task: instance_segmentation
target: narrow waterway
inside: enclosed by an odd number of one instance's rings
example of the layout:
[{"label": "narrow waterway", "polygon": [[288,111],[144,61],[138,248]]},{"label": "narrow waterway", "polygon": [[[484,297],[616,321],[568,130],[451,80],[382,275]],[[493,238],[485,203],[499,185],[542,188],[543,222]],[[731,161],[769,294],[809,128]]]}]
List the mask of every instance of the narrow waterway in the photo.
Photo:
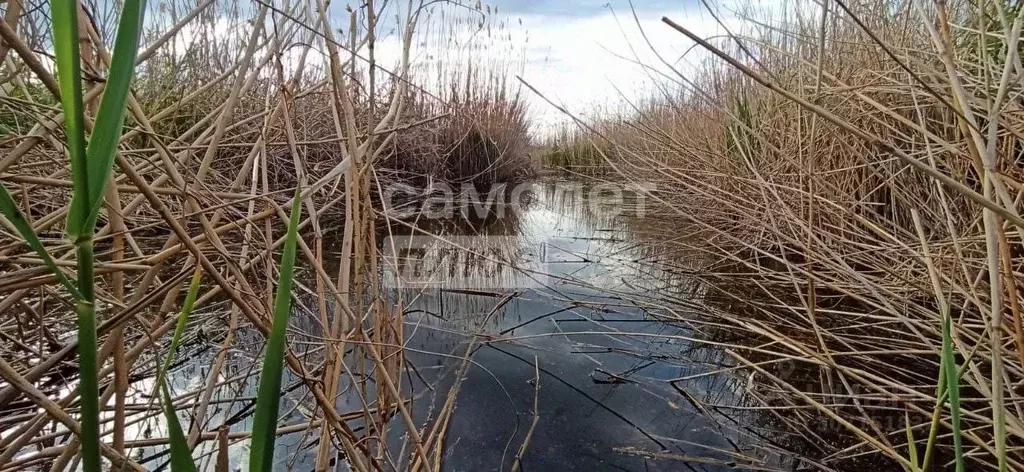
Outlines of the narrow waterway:
[{"label": "narrow waterway", "polygon": [[[726,470],[778,467],[779,457],[759,450],[759,441],[731,430],[739,416],[727,420],[691,401],[739,406],[742,381],[727,375],[699,376],[724,367],[724,353],[690,343],[692,334],[685,324],[676,321],[685,307],[664,307],[665,292],[676,296],[696,290],[692,280],[653,268],[648,247],[635,236],[646,223],[643,196],[614,186],[602,187],[557,179],[533,184],[528,192],[489,220],[470,225],[448,225],[434,238],[415,231],[392,239],[402,281],[414,286],[402,290],[406,305],[407,358],[420,369],[411,388],[419,415],[436,414],[445,400],[445,394],[430,395],[428,386],[445,393],[451,387],[468,350],[472,360],[462,378],[445,442],[444,471],[508,470],[526,436],[531,437],[521,464],[527,470]],[[531,434],[535,401],[537,422]]]},{"label": "narrow waterway", "polygon": [[[392,225],[381,236],[381,281],[394,306],[403,306],[406,365],[400,381],[416,423],[425,426],[444,414],[449,392],[458,388],[443,442],[442,469],[448,471],[510,470],[521,448],[520,468],[535,471],[582,470],[788,470],[789,459],[774,452],[763,415],[745,408],[743,394],[747,379],[732,376],[726,353],[701,343],[685,319],[696,315],[685,301],[701,291],[686,275],[659,270],[651,261],[651,244],[637,235],[648,222],[642,195],[612,187],[601,188],[561,179],[532,183],[479,218],[457,207],[452,214],[419,210],[420,218]],[[249,430],[255,384],[255,378],[215,392],[212,424],[230,423],[233,431]],[[215,344],[198,339],[170,374],[173,388],[184,393],[202,384],[216,353]],[[315,461],[317,432],[298,428],[277,441],[277,469],[311,470]],[[281,426],[304,423],[316,408],[298,379],[285,378]],[[251,375],[259,366],[260,336],[239,330],[237,342],[255,349],[231,351],[227,377]],[[396,468],[407,469],[411,446],[401,421],[394,417],[387,441]],[[298,301],[292,324],[298,333],[315,331],[309,309],[301,307],[309,292],[295,294]],[[136,449],[139,458],[155,466],[166,463],[166,448],[156,446]],[[248,444],[244,441],[231,445],[231,467],[247,468]],[[339,397],[339,411],[360,411],[363,399],[352,391]],[[164,436],[163,426],[150,422],[129,433],[129,437]],[[205,468],[212,471],[215,440],[199,447]],[[291,338],[294,351],[303,355],[303,346]],[[141,392],[149,388],[143,380],[136,385]]]}]

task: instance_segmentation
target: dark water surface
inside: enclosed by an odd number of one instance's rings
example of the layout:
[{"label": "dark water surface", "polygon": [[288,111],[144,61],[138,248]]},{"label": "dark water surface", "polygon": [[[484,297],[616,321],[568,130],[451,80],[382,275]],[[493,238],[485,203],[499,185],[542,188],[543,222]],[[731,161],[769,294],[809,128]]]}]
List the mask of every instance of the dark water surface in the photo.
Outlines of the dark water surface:
[{"label": "dark water surface", "polygon": [[[667,381],[723,368],[724,353],[690,344],[691,333],[685,323],[669,323],[653,301],[660,291],[685,292],[691,282],[672,274],[660,273],[645,262],[650,255],[632,234],[645,223],[639,199],[627,192],[621,204],[614,193],[594,191],[590,186],[575,190],[572,182],[545,182],[534,185],[532,202],[523,206],[514,216],[485,225],[444,232],[442,238],[484,256],[455,258],[446,241],[419,251],[394,250],[397,255],[415,256],[400,269],[417,288],[401,290],[409,301],[406,332],[410,363],[436,367],[422,376],[447,390],[461,361],[427,353],[464,354],[473,333],[478,335],[471,366],[463,378],[445,443],[444,471],[508,470],[532,423],[536,397],[538,421],[522,461],[522,470],[728,470],[778,467],[780,459],[720,423],[734,421],[704,414]],[[677,384],[693,397],[718,404],[740,404],[742,381],[725,375],[712,375]],[[445,398],[418,398],[417,413],[436,412]],[[422,238],[394,237],[395,245],[422,245]],[[423,381],[412,387],[414,393],[424,391]],[[539,368],[539,391],[533,382]]]},{"label": "dark water surface", "polygon": [[[773,452],[763,416],[742,408],[746,379],[732,376],[725,352],[690,341],[697,336],[684,320],[695,313],[686,311],[686,294],[699,289],[687,277],[653,269],[649,245],[637,240],[637,229],[649,224],[640,210],[642,199],[627,192],[620,203],[614,191],[598,192],[571,182],[549,181],[532,184],[518,208],[508,207],[485,218],[453,218],[393,226],[382,237],[382,278],[389,294],[404,307],[408,368],[401,381],[417,424],[424,425],[436,419],[453,385],[459,388],[444,444],[443,471],[508,471],[533,424],[535,400],[537,422],[520,464],[524,471],[790,470],[789,460]],[[251,375],[248,380],[215,392],[206,431],[226,422],[236,431],[248,430],[259,365],[261,337],[240,330],[225,377]],[[176,391],[185,393],[202,385],[216,354],[216,342],[197,342],[169,376]],[[277,470],[311,470],[315,461],[317,430],[284,435],[277,440]],[[303,424],[314,412],[311,399],[295,378],[287,377],[281,407],[282,425]],[[389,433],[389,449],[398,467],[406,469],[410,449],[401,420],[394,418]],[[155,466],[166,464],[165,448],[135,448],[137,455]],[[247,469],[248,441],[231,445],[232,468]],[[202,469],[213,470],[214,440],[198,447]],[[127,437],[166,436],[163,426],[136,426]],[[341,396],[339,412],[361,409],[357,395]],[[294,329],[309,321],[299,308],[292,322]],[[297,354],[305,348],[289,335]],[[422,229],[438,234],[442,240],[423,235]],[[467,350],[472,362],[464,369]],[[152,389],[142,381],[139,391]]]}]

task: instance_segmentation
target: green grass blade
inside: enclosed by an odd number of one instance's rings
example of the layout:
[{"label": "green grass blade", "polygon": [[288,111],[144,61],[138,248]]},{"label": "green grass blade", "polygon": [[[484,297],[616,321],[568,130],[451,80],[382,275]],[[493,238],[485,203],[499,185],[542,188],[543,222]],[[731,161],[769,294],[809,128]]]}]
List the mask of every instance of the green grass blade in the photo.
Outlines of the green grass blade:
[{"label": "green grass blade", "polygon": [[911,423],[909,417],[909,413],[905,410],[905,426],[908,449],[909,460],[911,467],[911,472],[920,472],[918,453]]},{"label": "green grass blade", "polygon": [[952,331],[952,322],[948,299],[943,294],[939,274],[933,262],[925,235],[924,228],[917,211],[912,209],[911,213],[923,252],[923,259],[928,271],[939,308],[942,340],[940,354],[940,366],[935,408],[922,470],[928,470],[933,457],[937,436],[937,430],[941,405],[945,404],[944,399],[948,398],[955,450],[957,472],[963,472],[964,466],[962,439],[959,389],[960,375],[955,358]]},{"label": "green grass blade", "polygon": [[88,195],[81,195],[88,198],[89,217],[85,222],[85,231],[93,231],[104,197],[104,189],[113,165],[125,118],[126,104],[130,89],[145,12],[145,0],[125,0],[116,36],[112,59],[106,85],[87,150]]},{"label": "green grass blade", "polygon": [[186,471],[190,472],[198,470],[191,456],[191,449],[173,406],[166,382],[166,373],[174,359],[199,291],[202,273],[201,268],[197,267],[194,272],[185,300],[180,311],[169,349],[163,362],[157,372],[154,390],[152,397],[156,397],[158,392],[168,429],[169,436],[172,472]]},{"label": "green grass blade", "polygon": [[29,246],[43,261],[46,267],[56,276],[58,280],[72,295],[76,299],[82,299],[81,295],[74,284],[58,266],[47,251],[5,186],[0,185],[0,212],[12,223]]},{"label": "green grass blade", "polygon": [[84,109],[82,93],[79,44],[78,39],[78,2],[74,0],[51,0],[51,11],[53,30],[53,42],[62,106],[65,116],[65,124],[67,136],[67,145],[71,163],[71,172],[74,194],[68,215],[67,231],[72,240],[76,240],[84,234],[84,226],[88,213],[87,201],[80,198],[88,195],[88,181],[84,127]]},{"label": "green grass blade", "polygon": [[178,316],[177,322],[171,339],[171,343],[163,361],[156,373],[156,380],[151,398],[157,396],[157,390],[162,385],[167,371],[172,363],[175,356],[195,302],[197,298],[201,280],[201,267],[196,267],[184,302]]},{"label": "green grass blade", "polygon": [[936,404],[934,408],[923,460],[921,468],[924,471],[928,471],[938,442],[938,438],[941,416],[942,407],[945,403],[948,396],[946,389],[946,384],[945,363],[942,359],[942,353],[940,347],[940,368],[937,388],[936,391]]},{"label": "green grass blade", "polygon": [[196,472],[197,468],[194,461],[191,456],[191,451],[179,420],[173,407],[172,400],[165,382],[161,381],[158,387],[160,391],[160,396],[165,418],[168,424],[170,452],[170,466],[172,472]]},{"label": "green grass blade", "polygon": [[251,472],[268,472],[272,470],[274,447],[280,398],[281,377],[283,372],[287,325],[290,312],[291,293],[301,210],[300,193],[297,189],[292,205],[289,224],[282,257],[279,278],[274,307],[274,318],[267,344],[265,356],[258,389],[256,406],[254,415],[249,463]]},{"label": "green grass blade", "polygon": [[950,410],[955,452],[956,472],[964,472],[964,459],[962,439],[958,369],[957,370],[952,339],[952,323],[949,309],[944,309],[942,315],[942,347],[941,347],[943,370],[946,377],[946,383]]},{"label": "green grass blade", "polygon": [[172,336],[170,348],[157,375],[159,385],[175,356],[192,310],[198,295],[202,273],[201,267],[197,266],[192,277],[187,295],[180,312],[174,332]]}]

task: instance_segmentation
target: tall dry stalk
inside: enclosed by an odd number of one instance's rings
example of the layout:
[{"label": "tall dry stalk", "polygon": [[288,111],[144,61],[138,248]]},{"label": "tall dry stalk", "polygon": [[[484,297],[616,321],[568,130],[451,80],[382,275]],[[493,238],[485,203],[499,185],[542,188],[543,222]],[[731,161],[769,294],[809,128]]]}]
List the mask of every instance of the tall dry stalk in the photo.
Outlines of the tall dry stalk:
[{"label": "tall dry stalk", "polygon": [[[0,408],[8,422],[0,442],[0,470],[28,467],[60,470],[99,463],[92,446],[115,464],[139,468],[131,459],[176,444],[176,458],[188,449],[196,459],[250,437],[232,415],[248,401],[247,389],[262,380],[252,360],[260,358],[258,344],[276,329],[290,328],[282,355],[289,372],[281,378],[302,387],[282,396],[282,405],[302,404],[306,417],[291,425],[269,417],[279,435],[307,430],[320,437],[316,467],[326,470],[340,453],[354,470],[369,471],[412,461],[389,449],[390,432],[398,428],[411,439],[413,455],[433,469],[402,385],[402,305],[391,306],[377,281],[378,165],[393,156],[401,135],[438,121],[432,112],[456,113],[442,104],[424,105],[425,90],[414,90],[411,52],[425,3],[402,4],[398,32],[402,50],[396,70],[386,70],[375,49],[396,5],[378,1],[358,6],[347,25],[334,24],[325,3],[261,2],[246,9],[232,2],[190,1],[149,4],[150,21],[133,62],[137,77],[125,94],[126,126],[117,125],[111,174],[95,216],[93,294],[99,310],[94,349],[88,336],[73,337],[75,315],[69,304],[70,270],[85,251],[51,234],[68,230],[70,191],[81,183],[61,158],[66,129],[78,123],[53,106],[69,79],[55,80],[39,51],[47,50],[49,19],[29,13],[33,3],[11,2],[0,28],[3,96],[0,121],[5,133],[0,179],[20,201],[10,200],[27,218],[4,223],[6,234],[0,246],[0,312],[25,311],[0,323],[33,334],[20,345],[5,345],[0,365],[8,382],[0,387]],[[281,230],[294,197],[304,205],[295,250],[300,259],[297,286],[315,285],[318,325],[303,325],[304,291],[283,294],[295,303],[287,326],[275,325],[270,301],[278,278],[275,253],[286,246]],[[101,38],[110,38],[114,27],[101,20],[121,11],[120,5],[69,4],[85,13],[78,37],[95,48],[81,96],[84,104],[105,100],[119,50],[109,54]],[[206,372],[194,379],[172,365],[163,406],[135,395],[147,390],[174,345],[185,365],[207,345],[215,346]],[[198,266],[205,275],[189,317],[178,315],[188,278]],[[67,368],[79,347],[95,354],[95,382],[90,381],[87,355],[79,370]],[[176,436],[142,438],[144,431],[159,431],[179,418],[188,448]],[[87,414],[95,390],[96,424],[79,424],[75,416]],[[324,249],[342,226],[340,255]],[[357,411],[340,411],[340,395],[357,399]],[[344,45],[333,37],[340,25],[351,34]],[[87,429],[96,429],[96,441],[75,439]],[[16,235],[22,231],[40,236],[38,244]],[[310,338],[319,344],[312,354],[305,349]],[[335,259],[342,268],[335,274],[327,274]],[[36,255],[36,248],[53,256],[51,261]],[[188,318],[188,326],[176,331],[177,321]]]},{"label": "tall dry stalk", "polygon": [[[702,55],[698,66],[684,70],[668,60],[658,66],[677,82],[660,85],[661,98],[636,108],[630,119],[582,124],[583,142],[625,180],[656,184],[657,215],[675,223],[649,232],[649,242],[686,257],[695,252],[715,256],[697,274],[704,285],[708,326],[725,326],[750,338],[729,351],[751,376],[746,395],[793,431],[785,440],[794,446],[814,448],[826,467],[854,468],[865,454],[908,470],[930,470],[959,462],[964,470],[1024,468],[1019,448],[1024,436],[1019,386],[1024,380],[1020,336],[1022,199],[1024,192],[1021,139],[1020,35],[1023,11],[1009,2],[914,1],[909,3],[796,2],[794,12],[766,16],[753,5],[731,23],[725,38],[704,39],[668,17],[663,22]],[[679,226],[689,227],[690,238],[679,238]]]}]

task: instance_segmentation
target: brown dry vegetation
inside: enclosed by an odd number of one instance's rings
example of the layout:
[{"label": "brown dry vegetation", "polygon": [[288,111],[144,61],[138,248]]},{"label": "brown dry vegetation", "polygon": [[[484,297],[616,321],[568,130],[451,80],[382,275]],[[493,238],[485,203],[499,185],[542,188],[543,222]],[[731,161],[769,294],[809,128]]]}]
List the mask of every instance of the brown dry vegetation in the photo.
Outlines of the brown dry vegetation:
[{"label": "brown dry vegetation", "polygon": [[[97,228],[97,289],[101,409],[106,458],[139,470],[144,459],[162,459],[168,439],[154,421],[161,413],[147,385],[166,350],[189,276],[199,267],[204,282],[187,337],[216,347],[197,385],[177,385],[175,404],[196,457],[208,457],[249,436],[236,425],[250,401],[261,347],[269,329],[277,261],[290,196],[302,188],[301,294],[300,315],[289,337],[301,343],[287,353],[290,389],[302,391],[298,420],[280,423],[281,432],[302,432],[315,452],[318,471],[343,458],[356,470],[403,469],[438,470],[446,418],[416,425],[403,398],[402,301],[378,299],[376,233],[382,218],[375,193],[395,180],[455,179],[479,183],[528,177],[531,172],[523,104],[509,86],[467,73],[457,96],[415,74],[408,55],[415,41],[424,41],[417,22],[434,11],[450,7],[442,2],[426,10],[423,2],[365,2],[351,10],[321,2],[275,2],[186,1],[151,2],[125,127],[103,216]],[[74,312],[54,278],[4,219],[0,250],[0,419],[0,470],[73,467],[79,457],[77,407]],[[69,272],[75,266],[72,242],[61,238],[71,187],[49,50],[47,2],[8,0],[0,33],[0,149],[0,179],[15,197],[48,250]],[[83,3],[80,24],[87,107],[94,107],[103,88],[117,5]],[[374,53],[385,30],[404,53],[385,65]],[[458,7],[478,30],[492,31],[487,11]],[[395,428],[406,441],[404,451],[389,451],[386,439]],[[345,392],[362,405],[342,412],[336,398]],[[228,470],[219,456],[217,470]]]},{"label": "brown dry vegetation", "polygon": [[[993,468],[1024,469],[1024,335],[1022,331],[1024,168],[1024,113],[1020,37],[1023,10],[1011,2],[854,1],[788,2],[785,16],[748,15],[733,34],[700,44],[691,54],[705,54],[700,70],[671,70],[658,98],[625,117],[582,126],[597,145],[579,153],[602,152],[604,165],[628,181],[655,182],[659,224],[647,231],[651,243],[682,258],[698,253],[717,261],[695,272],[707,289],[703,305],[712,314],[704,331],[709,338],[725,343],[739,370],[749,377],[745,393],[769,424],[787,431],[779,441],[807,453],[808,468],[936,470],[954,467],[951,408],[937,399],[942,314],[948,309],[960,379],[963,439],[968,471]],[[665,27],[678,29],[681,42],[698,38],[667,20]],[[908,448],[908,428],[917,448]]]}]

